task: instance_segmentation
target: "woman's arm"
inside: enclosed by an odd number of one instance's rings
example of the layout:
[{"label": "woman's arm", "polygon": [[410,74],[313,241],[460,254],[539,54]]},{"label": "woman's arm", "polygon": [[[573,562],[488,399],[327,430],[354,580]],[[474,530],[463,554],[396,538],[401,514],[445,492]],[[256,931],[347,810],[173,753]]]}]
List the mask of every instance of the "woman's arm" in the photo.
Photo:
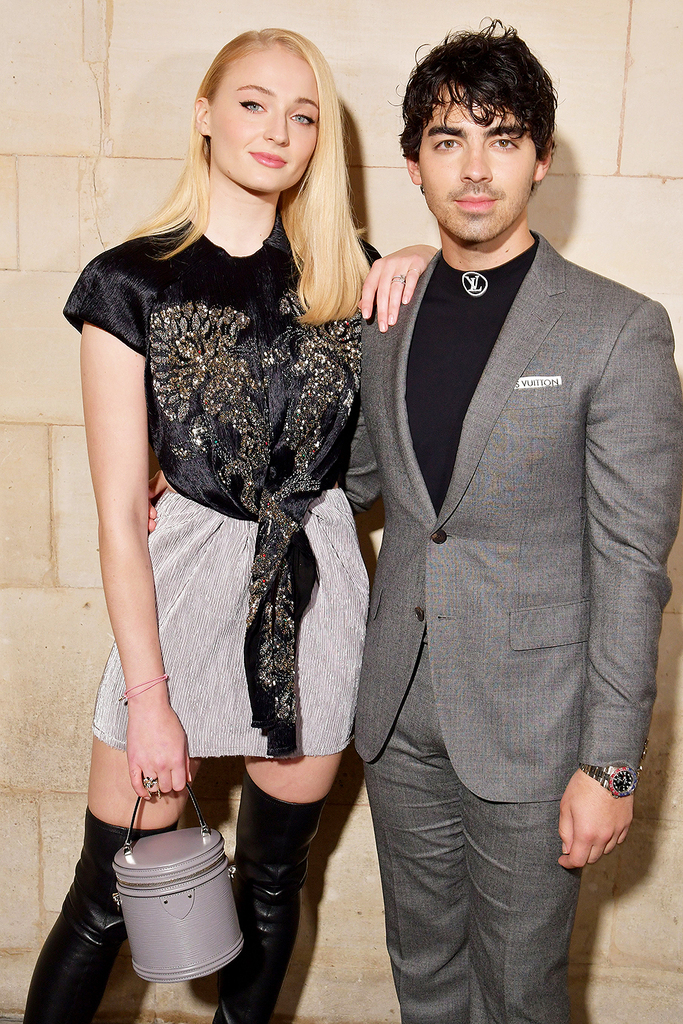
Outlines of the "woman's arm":
[{"label": "woman's arm", "polygon": [[[144,358],[110,334],[86,323],[82,333],[81,362],[84,407],[89,459],[99,518],[100,559],[106,601],[122,664],[127,690],[164,673],[159,641],[152,570],[148,549],[148,434],[144,384]],[[160,792],[180,791],[185,787],[189,772],[186,736],[169,703],[165,682],[130,697],[127,753],[132,787],[139,796],[150,797],[142,785],[143,776],[158,777]]]},{"label": "woman's arm", "polygon": [[377,320],[380,331],[385,332],[389,326],[393,326],[396,322],[401,303],[407,304],[412,297],[418,280],[438,250],[428,245],[415,245],[400,250],[374,262],[364,283],[361,299],[361,314],[366,320],[371,318],[375,302],[377,307]]}]

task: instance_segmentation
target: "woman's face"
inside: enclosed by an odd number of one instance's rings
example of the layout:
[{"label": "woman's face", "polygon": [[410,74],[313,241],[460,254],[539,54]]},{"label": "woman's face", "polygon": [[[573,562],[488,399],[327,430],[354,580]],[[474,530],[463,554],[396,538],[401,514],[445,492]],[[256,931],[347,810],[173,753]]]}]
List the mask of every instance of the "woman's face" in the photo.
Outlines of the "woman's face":
[{"label": "woman's face", "polygon": [[211,138],[210,174],[214,185],[218,176],[226,187],[267,195],[278,194],[298,182],[304,173],[315,148],[319,113],[316,81],[312,70],[306,62],[279,45],[266,50],[255,52],[233,63],[224,76],[212,102],[200,98],[196,105],[196,121],[199,132]]}]

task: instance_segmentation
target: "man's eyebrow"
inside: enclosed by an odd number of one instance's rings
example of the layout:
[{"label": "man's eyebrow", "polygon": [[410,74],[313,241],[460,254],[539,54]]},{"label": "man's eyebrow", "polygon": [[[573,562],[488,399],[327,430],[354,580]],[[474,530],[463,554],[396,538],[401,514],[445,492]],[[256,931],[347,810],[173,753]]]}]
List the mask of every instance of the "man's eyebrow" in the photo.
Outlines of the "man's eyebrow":
[{"label": "man's eyebrow", "polygon": [[506,135],[518,138],[525,134],[525,129],[513,122],[503,123],[496,126],[490,126],[487,130],[486,137],[493,137],[502,135]]},{"label": "man's eyebrow", "polygon": [[[486,133],[486,137],[488,138],[506,135],[519,138],[524,134],[524,130],[514,123],[510,122],[488,127]],[[442,135],[459,138],[465,137],[467,133],[461,126],[451,126],[445,123],[441,123],[430,127],[427,132],[427,137],[431,137]]]},{"label": "man's eyebrow", "polygon": [[[238,92],[252,90],[271,97],[275,95],[275,93],[267,88],[256,84],[247,84],[237,89]],[[297,97],[294,104],[308,104],[318,109],[318,104],[310,98],[304,97]]]},{"label": "man's eyebrow", "polygon": [[462,138],[466,134],[462,128],[450,126],[444,123],[434,125],[428,129],[427,134],[428,137],[433,137],[439,135],[445,135],[453,137]]}]

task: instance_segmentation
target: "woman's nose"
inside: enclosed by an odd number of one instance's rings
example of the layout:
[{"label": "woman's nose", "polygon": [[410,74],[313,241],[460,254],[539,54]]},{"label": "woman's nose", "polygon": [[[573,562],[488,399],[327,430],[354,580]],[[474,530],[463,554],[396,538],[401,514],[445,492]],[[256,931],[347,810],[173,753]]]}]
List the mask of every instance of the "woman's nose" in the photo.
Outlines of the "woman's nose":
[{"label": "woman's nose", "polygon": [[288,145],[289,141],[287,121],[285,117],[274,116],[269,122],[265,134],[267,139],[279,146],[283,146]]}]

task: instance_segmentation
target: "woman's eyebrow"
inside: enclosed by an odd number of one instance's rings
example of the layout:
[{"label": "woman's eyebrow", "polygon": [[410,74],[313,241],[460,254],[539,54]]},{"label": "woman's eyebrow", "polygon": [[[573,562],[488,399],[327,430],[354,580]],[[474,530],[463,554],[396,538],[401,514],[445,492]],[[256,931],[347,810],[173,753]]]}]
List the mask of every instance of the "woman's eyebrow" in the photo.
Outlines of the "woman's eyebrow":
[{"label": "woman's eyebrow", "polygon": [[[276,94],[273,91],[265,87],[255,84],[248,84],[237,88],[238,91],[254,90],[268,96],[273,96]],[[310,98],[304,97],[298,97],[295,101],[296,105],[303,103],[308,104],[318,109],[318,104]]]}]

